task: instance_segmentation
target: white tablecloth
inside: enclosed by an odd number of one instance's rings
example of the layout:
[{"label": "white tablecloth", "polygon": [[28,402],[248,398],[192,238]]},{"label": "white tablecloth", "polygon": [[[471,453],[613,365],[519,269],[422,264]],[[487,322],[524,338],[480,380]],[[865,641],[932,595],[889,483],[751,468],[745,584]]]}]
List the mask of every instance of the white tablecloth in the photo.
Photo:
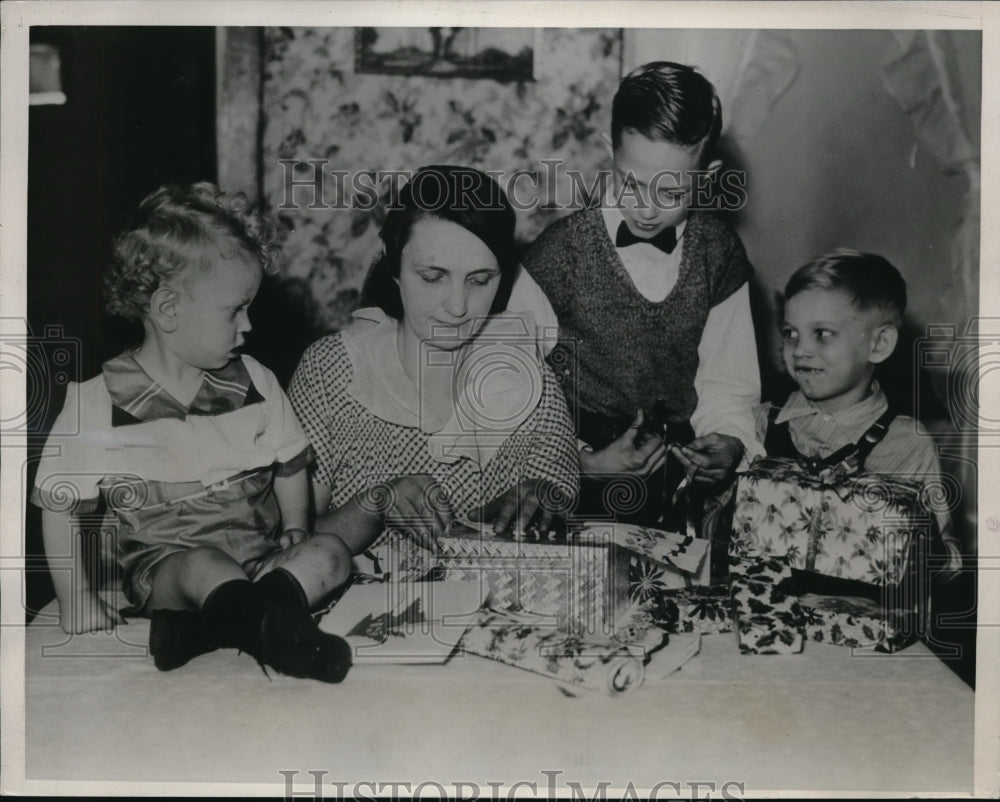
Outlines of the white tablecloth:
[{"label": "white tablecloth", "polygon": [[271,794],[283,794],[286,771],[305,784],[314,782],[309,771],[322,772],[327,794],[373,791],[354,783],[436,780],[452,791],[456,782],[479,783],[482,798],[490,798],[490,783],[534,782],[543,796],[552,771],[562,792],[568,785],[650,788],[658,783],[715,782],[717,791],[726,782],[742,783],[746,792],[781,789],[969,791],[972,784],[974,693],[920,644],[896,655],[863,654],[815,642],[795,656],[741,656],[733,634],[703,636],[701,654],[668,679],[647,683],[635,693],[613,698],[584,692],[571,699],[551,680],[477,657],[461,656],[444,665],[355,667],[341,686],[274,676],[269,681],[251,657],[228,650],[206,655],[171,673],[160,673],[144,654],[149,622],[138,619],[115,631],[68,638],[57,625],[51,604],[26,633],[26,776],[28,780],[174,781],[267,783]]}]

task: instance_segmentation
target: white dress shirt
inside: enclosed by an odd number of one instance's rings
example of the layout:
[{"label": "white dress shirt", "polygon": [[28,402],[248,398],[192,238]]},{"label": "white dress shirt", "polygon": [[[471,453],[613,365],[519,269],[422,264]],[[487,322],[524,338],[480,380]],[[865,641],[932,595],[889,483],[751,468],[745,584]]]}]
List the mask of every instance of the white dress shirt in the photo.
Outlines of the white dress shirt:
[{"label": "white dress shirt", "polygon": [[[742,441],[746,450],[741,467],[765,451],[756,434],[754,410],[760,399],[759,367],[749,301],[749,286],[745,282],[738,290],[710,310],[698,348],[699,362],[694,381],[698,401],[690,423],[697,437],[714,432],[734,436]],[[678,243],[672,253],[667,254],[651,245],[637,244],[616,250],[637,291],[653,303],[664,300],[677,282],[683,252],[685,223],[676,228]],[[530,311],[544,336],[542,346],[548,353],[554,346],[559,321],[548,298],[527,271],[521,266],[508,305],[510,311]],[[620,209],[607,202],[602,210],[609,238],[614,242],[619,225],[624,219]]]}]

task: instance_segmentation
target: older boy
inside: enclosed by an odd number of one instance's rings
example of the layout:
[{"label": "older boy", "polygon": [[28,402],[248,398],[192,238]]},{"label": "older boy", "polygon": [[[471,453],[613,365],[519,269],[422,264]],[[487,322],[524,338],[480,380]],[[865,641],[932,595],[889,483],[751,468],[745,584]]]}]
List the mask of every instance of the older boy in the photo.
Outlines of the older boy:
[{"label": "older boy", "polygon": [[[761,394],[748,288],[752,269],[738,236],[717,215],[691,208],[697,178],[719,170],[712,153],[721,129],[721,108],[712,84],[691,67],[659,61],[636,69],[623,80],[613,102],[610,149],[614,182],[603,208],[582,209],[551,225],[527,251],[508,309],[530,309],[540,326],[559,333],[549,355],[577,420],[584,482],[580,497],[600,505],[611,480],[623,474],[646,478],[638,508],[618,517],[649,523],[683,525],[670,511],[670,499],[685,473],[698,484],[717,485],[730,478],[745,452],[749,458],[763,452],[754,433],[753,410]],[[655,406],[666,428],[661,437],[636,436],[639,427]],[[669,462],[667,477],[658,469],[667,457],[667,444],[678,461]],[[599,510],[585,508],[577,514],[589,515]]]}]

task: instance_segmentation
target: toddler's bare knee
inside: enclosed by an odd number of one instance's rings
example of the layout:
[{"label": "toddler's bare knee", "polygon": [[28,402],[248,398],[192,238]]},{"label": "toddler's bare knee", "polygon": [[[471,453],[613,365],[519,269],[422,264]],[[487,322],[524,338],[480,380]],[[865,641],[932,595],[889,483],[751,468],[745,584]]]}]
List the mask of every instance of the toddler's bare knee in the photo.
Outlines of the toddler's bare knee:
[{"label": "toddler's bare knee", "polygon": [[334,588],[347,581],[351,571],[352,557],[350,551],[341,539],[335,535],[327,534],[314,535],[312,539],[316,543],[320,558],[324,563],[324,572],[328,577]]}]

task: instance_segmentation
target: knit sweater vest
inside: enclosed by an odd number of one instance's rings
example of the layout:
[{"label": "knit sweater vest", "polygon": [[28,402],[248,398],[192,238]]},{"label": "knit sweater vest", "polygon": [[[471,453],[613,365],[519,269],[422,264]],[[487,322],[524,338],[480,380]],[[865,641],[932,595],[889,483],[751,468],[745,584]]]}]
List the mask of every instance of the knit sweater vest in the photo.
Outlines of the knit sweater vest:
[{"label": "knit sweater vest", "polygon": [[617,418],[632,418],[637,408],[649,409],[658,398],[666,402],[671,423],[689,420],[697,404],[694,380],[698,365],[698,349],[709,311],[748,281],[753,271],[737,234],[719,218],[706,212],[690,212],[683,236],[683,249],[677,282],[663,301],[651,302],[636,289],[608,235],[600,208],[578,210],[548,227],[527,251],[521,262],[548,297],[559,320],[558,342],[548,358],[560,381],[570,407]]}]

